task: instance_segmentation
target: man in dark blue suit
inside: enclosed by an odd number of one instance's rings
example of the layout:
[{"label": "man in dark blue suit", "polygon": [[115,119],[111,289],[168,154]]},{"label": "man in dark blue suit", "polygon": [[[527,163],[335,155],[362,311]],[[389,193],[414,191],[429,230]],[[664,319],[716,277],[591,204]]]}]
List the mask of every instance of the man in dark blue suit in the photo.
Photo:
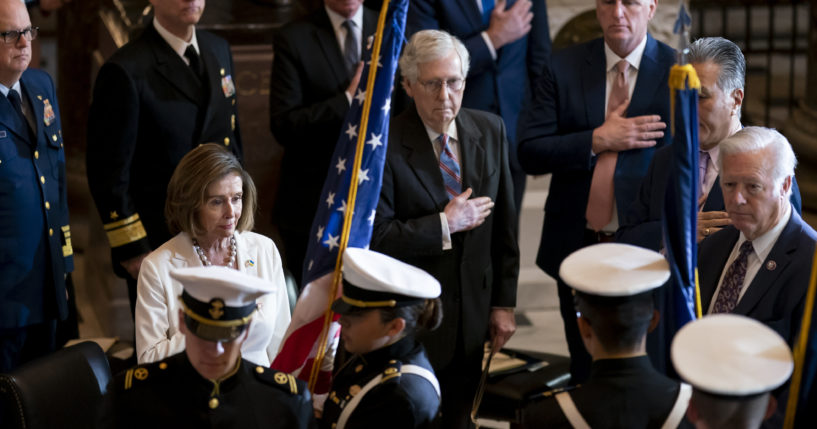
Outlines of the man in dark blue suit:
[{"label": "man in dark blue suit", "polygon": [[[730,223],[725,207],[718,177],[719,143],[743,128],[740,121],[745,79],[745,60],[740,48],[731,41],[718,37],[697,39],[689,48],[688,61],[693,65],[701,82],[701,89],[698,106],[700,157],[700,210],[698,216],[698,242]],[[646,247],[657,251],[662,247],[661,222],[666,189],[672,154],[671,147],[664,147],[656,152],[636,198],[616,234],[617,241]],[[792,178],[791,202],[797,212],[801,213],[801,198],[796,181]]]},{"label": "man in dark blue suit", "polygon": [[[655,14],[656,0],[620,1],[597,0],[596,12],[605,37],[555,53],[551,65],[536,85],[533,106],[527,113],[520,136],[519,160],[528,174],[553,173],[537,260],[537,265],[557,280],[562,317],[571,358],[571,373],[576,384],[585,379],[590,368],[590,357],[584,349],[578,331],[571,289],[558,278],[559,265],[568,254],[582,247],[602,241],[611,241],[623,212],[634,199],[656,147],[669,143],[663,132],[669,117],[669,93],[667,85],[669,70],[675,59],[674,50],[647,35],[647,23]],[[591,198],[591,181],[594,189]]]},{"label": "man in dark blue suit", "polygon": [[471,57],[471,66],[467,79],[467,89],[463,96],[462,107],[488,111],[500,115],[505,123],[509,144],[509,159],[514,188],[514,200],[517,212],[521,211],[521,202],[525,187],[526,176],[517,159],[517,126],[522,108],[529,103],[532,82],[543,72],[550,57],[551,45],[545,0],[507,0],[412,0],[407,17],[407,33],[411,34],[422,29],[438,29],[445,30],[463,41]]},{"label": "man in dark blue suit", "polygon": [[[270,105],[271,129],[278,143],[285,148],[281,171],[280,184],[274,208],[274,218],[284,245],[284,259],[287,267],[300,285],[305,253],[313,217],[318,205],[323,184],[338,137],[342,131],[342,124],[353,98],[361,94],[356,92],[362,71],[361,55],[370,36],[376,31],[377,15],[362,6],[362,1],[323,0],[323,5],[311,14],[287,25],[276,33],[273,42],[275,54],[270,85]],[[347,25],[353,29],[350,35]]]},{"label": "man in dark blue suit", "polygon": [[31,40],[36,37],[37,27],[32,27],[25,5],[19,1],[7,0],[0,3],[0,91],[3,96],[0,100],[0,180],[3,184],[0,194],[0,372],[7,372],[20,364],[56,350],[55,337],[56,322],[67,316],[66,274],[73,270],[73,261],[66,189],[65,158],[58,105],[53,81],[45,72],[28,68],[31,56]]},{"label": "man in dark blue suit", "polygon": [[[732,313],[748,316],[765,324],[778,333],[792,346],[800,329],[817,236],[817,232],[803,221],[789,202],[796,160],[794,153],[786,138],[775,130],[759,127],[747,127],[720,143],[720,180],[727,212],[732,224],[702,242],[699,252],[698,263],[702,309],[705,314]],[[764,423],[764,427],[782,427],[782,412],[778,412],[771,419]],[[779,403],[785,403],[788,389],[784,386],[774,394]]]}]

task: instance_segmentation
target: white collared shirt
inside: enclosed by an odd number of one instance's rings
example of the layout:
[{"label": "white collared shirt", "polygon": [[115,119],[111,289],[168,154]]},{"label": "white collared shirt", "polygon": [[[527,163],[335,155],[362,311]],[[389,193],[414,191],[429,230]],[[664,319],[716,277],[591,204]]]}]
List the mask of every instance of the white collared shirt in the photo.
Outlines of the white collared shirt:
[{"label": "white collared shirt", "polygon": [[[460,155],[460,146],[456,124],[453,120],[449,125],[447,132],[449,139],[448,141],[449,147],[454,157],[460,165],[460,169],[462,174],[462,165]],[[452,248],[451,234],[448,227],[447,218],[444,212],[440,212],[442,239],[442,250],[448,250]],[[440,134],[424,124],[424,126],[435,153],[436,159],[439,161],[443,148],[441,143],[438,139]]]},{"label": "white collared shirt", "polygon": [[161,25],[158,20],[154,18],[153,23],[154,27],[161,37],[166,41],[173,51],[177,53],[184,62],[189,66],[189,60],[184,55],[185,52],[188,46],[192,45],[197,53],[202,55],[197,42],[196,32],[194,31],[191,39],[189,42],[182,39],[173,34]]},{"label": "white collared shirt", "polygon": [[[341,53],[345,55],[345,42],[347,30],[343,24],[347,19],[324,5],[326,11],[328,15],[340,49]],[[360,46],[362,34],[363,16],[363,6],[360,6],[357,11],[349,20],[352,21],[353,34],[359,47]],[[362,49],[361,52],[360,50],[362,60]]]},{"label": "white collared shirt", "polygon": [[[779,221],[768,231],[752,241],[753,251],[747,256],[747,266],[746,273],[739,295],[738,304],[756,275],[762,267],[763,262],[765,261],[789,220],[791,216],[791,205],[786,197],[786,201],[783,205],[784,212]],[[739,238],[735,244],[724,266],[716,289],[712,297],[707,314],[711,313],[713,309],[724,280],[725,275],[732,263],[736,260],[740,253],[739,248],[747,239],[741,231]]]}]

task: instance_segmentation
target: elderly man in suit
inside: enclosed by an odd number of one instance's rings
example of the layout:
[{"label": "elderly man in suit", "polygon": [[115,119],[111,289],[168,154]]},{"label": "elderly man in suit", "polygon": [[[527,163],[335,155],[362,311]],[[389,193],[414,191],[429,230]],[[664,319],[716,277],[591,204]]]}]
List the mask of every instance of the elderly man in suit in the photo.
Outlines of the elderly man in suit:
[{"label": "elderly man in suit", "polygon": [[656,0],[610,1],[596,0],[596,14],[603,31],[603,37],[554,54],[550,67],[536,85],[533,106],[528,112],[520,135],[519,160],[528,174],[552,174],[541,241],[536,262],[546,273],[557,279],[562,317],[571,358],[571,375],[577,384],[588,376],[590,359],[581,342],[570,289],[558,276],[559,265],[568,254],[587,245],[612,240],[620,219],[633,200],[656,147],[669,142],[664,133],[670,110],[667,86],[669,70],[675,59],[673,50],[647,34],[647,25],[655,12]]},{"label": "elderly man in suit", "polygon": [[330,162],[344,119],[354,97],[361,95],[356,91],[362,72],[361,56],[369,37],[375,32],[377,16],[374,12],[362,7],[362,0],[324,0],[323,6],[310,15],[289,24],[276,33],[273,42],[275,56],[273,61],[270,94],[271,130],[276,139],[285,149],[282,165],[279,190],[274,209],[274,217],[283,241],[286,266],[300,283],[310,228]]},{"label": "elderly man in suit", "polygon": [[425,29],[440,29],[462,39],[471,57],[471,64],[467,78],[468,89],[463,96],[463,107],[488,111],[500,115],[506,125],[509,144],[509,160],[514,186],[514,201],[517,212],[521,212],[521,204],[525,186],[526,176],[517,159],[517,124],[523,108],[530,100],[532,83],[542,74],[550,58],[551,48],[546,2],[525,0],[412,0],[407,17],[407,28],[410,33]]},{"label": "elderly man in suit", "polygon": [[43,71],[28,68],[31,57],[31,42],[37,35],[37,27],[32,27],[25,5],[18,0],[1,0],[0,5],[0,106],[0,180],[3,184],[0,194],[0,306],[0,372],[8,372],[20,364],[56,350],[56,322],[67,317],[66,273],[73,271],[73,261],[66,189],[65,157],[58,104],[54,84],[49,75]]},{"label": "elderly man in suit", "polygon": [[759,127],[746,127],[721,143],[719,160],[722,190],[731,225],[716,233],[701,243],[698,261],[702,307],[705,313],[734,313],[748,316],[764,323],[776,331],[792,346],[799,329],[817,234],[793,209],[789,200],[796,159],[788,140],[775,130]]},{"label": "elderly man in suit", "polygon": [[118,50],[101,68],[96,80],[88,124],[87,171],[91,191],[109,240],[115,272],[127,280],[132,312],[135,306],[137,278],[142,259],[151,251],[171,238],[163,216],[167,184],[177,164],[186,153],[200,144],[211,142],[222,144],[241,159],[241,142],[237,119],[236,96],[232,58],[227,42],[211,33],[194,29],[205,7],[205,0],[151,0],[155,15],[141,35]]},{"label": "elderly man in suit", "polygon": [[[729,224],[730,220],[726,212],[720,187],[718,166],[719,152],[718,144],[741,129],[741,108],[744,95],[745,69],[745,59],[739,47],[729,40],[717,36],[697,39],[689,48],[688,61],[693,65],[701,82],[698,110],[699,137],[700,205],[698,216],[698,242]],[[618,241],[658,250],[662,247],[661,224],[664,200],[672,156],[671,147],[664,147],[656,152],[636,198],[616,234]],[[793,176],[792,183],[791,202],[799,214],[802,209],[799,190]]]},{"label": "elderly man in suit", "polygon": [[460,108],[469,64],[469,55],[464,45],[450,34],[436,30],[424,30],[415,34],[405,48],[400,61],[404,88],[415,104],[392,121],[380,200],[376,213],[371,248],[428,271],[441,282],[444,320],[439,329],[421,337],[441,385],[442,428],[459,428],[468,426],[468,416],[480,373],[484,342],[488,334],[500,348],[515,331],[514,315],[519,261],[511,181],[507,155],[505,128],[500,117],[489,113]]}]

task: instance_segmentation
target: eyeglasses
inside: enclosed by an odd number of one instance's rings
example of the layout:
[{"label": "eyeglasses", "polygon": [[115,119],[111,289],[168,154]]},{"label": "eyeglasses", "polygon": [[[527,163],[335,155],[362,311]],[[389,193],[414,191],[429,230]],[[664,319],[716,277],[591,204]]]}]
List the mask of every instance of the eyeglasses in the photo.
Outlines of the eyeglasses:
[{"label": "eyeglasses", "polygon": [[454,79],[442,80],[434,80],[419,82],[422,85],[426,92],[434,94],[438,93],[444,85],[451,91],[457,92],[462,90],[464,87],[465,80],[461,78],[452,78]]},{"label": "eyeglasses", "polygon": [[0,36],[2,36],[4,42],[8,44],[13,43],[17,43],[22,35],[29,41],[36,39],[38,33],[39,27],[29,27],[21,30],[15,30],[3,32],[0,32]]}]

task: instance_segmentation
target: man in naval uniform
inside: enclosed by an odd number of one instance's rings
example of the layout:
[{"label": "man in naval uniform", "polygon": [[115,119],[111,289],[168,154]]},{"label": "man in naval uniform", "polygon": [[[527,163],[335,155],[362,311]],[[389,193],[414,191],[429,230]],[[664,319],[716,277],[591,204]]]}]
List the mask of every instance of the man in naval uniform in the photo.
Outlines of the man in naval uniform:
[{"label": "man in naval uniform", "polygon": [[737,428],[754,429],[759,428],[764,420],[772,416],[777,407],[785,408],[785,403],[778,404],[770,392],[784,384],[792,373],[794,364],[791,351],[782,337],[772,329],[753,319],[741,315],[724,314],[710,316],[688,323],[674,337],[671,348],[672,360],[679,375],[694,387],[686,415],[689,421],[698,429],[717,428]]},{"label": "man in naval uniform", "polygon": [[561,265],[559,275],[573,289],[578,315],[578,325],[582,340],[593,360],[588,382],[565,391],[546,392],[541,399],[534,401],[523,410],[523,428],[648,428],[677,427],[683,418],[691,392],[690,388],[666,377],[653,368],[646,353],[646,333],[657,325],[660,316],[654,308],[652,291],[666,282],[669,277],[668,265],[663,256],[653,251],[629,245],[613,243],[602,243],[580,249],[566,258]]},{"label": "man in naval uniform", "polygon": [[179,326],[185,337],[186,350],[159,362],[135,367],[117,375],[109,391],[113,393],[111,410],[117,428],[173,427],[222,428],[271,427],[294,428],[311,428],[315,425],[310,394],[304,382],[295,379],[292,375],[253,364],[240,356],[241,346],[247,337],[256,307],[256,299],[275,290],[273,285],[261,279],[224,267],[194,267],[174,270],[170,276],[183,285],[182,308],[179,312]]},{"label": "man in naval uniform", "polygon": [[28,68],[31,57],[31,41],[37,36],[37,27],[32,27],[25,5],[19,0],[1,0],[0,5],[0,124],[0,262],[0,373],[7,372],[25,362],[54,351],[56,347],[56,322],[66,318],[68,310],[65,275],[73,270],[73,258],[66,191],[65,157],[58,104],[54,84],[50,76],[41,70]]},{"label": "man in naval uniform", "polygon": [[202,143],[221,143],[241,160],[241,140],[237,121],[236,94],[232,57],[226,41],[212,34],[195,28],[204,9],[205,0],[151,0],[155,16],[139,36],[118,50],[101,68],[96,79],[89,117],[87,143],[87,171],[90,189],[110,244],[114,271],[128,282],[128,291],[132,313],[136,303],[136,282],[142,259],[151,251],[171,238],[163,215],[168,182],[177,164],[185,154]]}]

